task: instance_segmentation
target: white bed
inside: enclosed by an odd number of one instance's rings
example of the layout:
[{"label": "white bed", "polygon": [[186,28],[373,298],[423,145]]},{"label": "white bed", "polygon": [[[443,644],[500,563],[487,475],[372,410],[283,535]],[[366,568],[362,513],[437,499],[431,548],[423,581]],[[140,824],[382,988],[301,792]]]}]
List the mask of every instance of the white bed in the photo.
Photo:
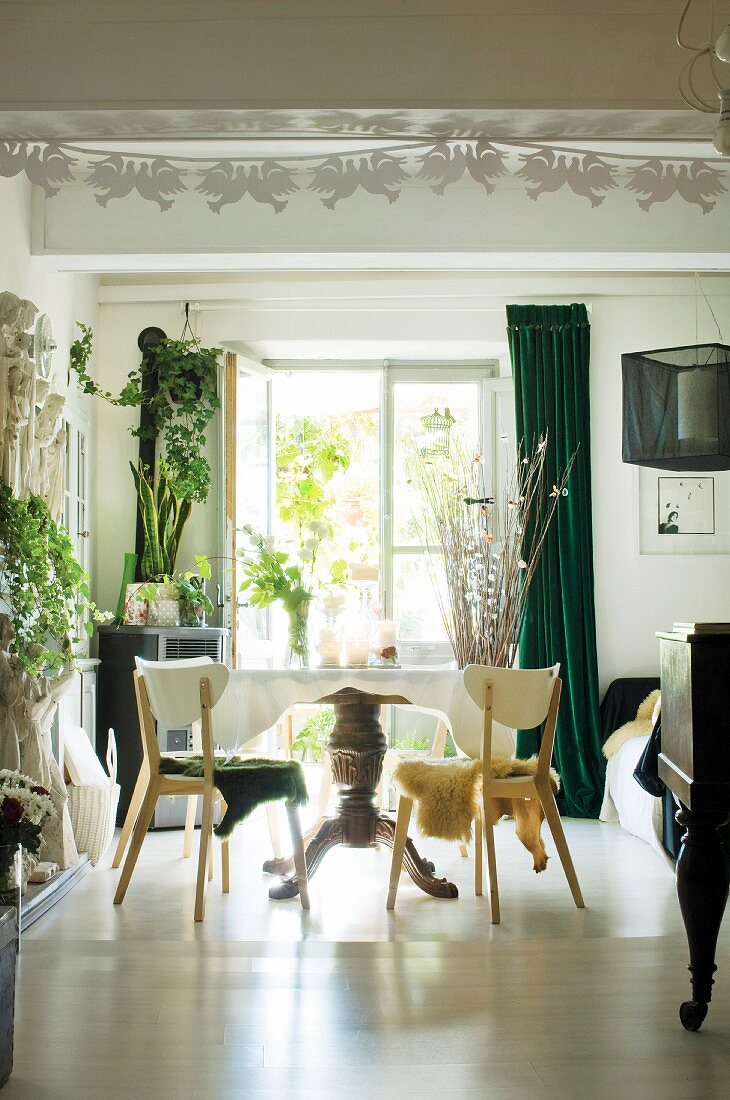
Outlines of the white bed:
[{"label": "white bed", "polygon": [[649,740],[649,736],[636,736],[625,742],[621,747],[608,761],[603,802],[600,813],[600,820],[604,822],[619,823],[624,829],[648,843],[672,866],[671,860],[663,846],[663,808],[662,799],[653,797],[643,790],[634,778],[633,772]]}]

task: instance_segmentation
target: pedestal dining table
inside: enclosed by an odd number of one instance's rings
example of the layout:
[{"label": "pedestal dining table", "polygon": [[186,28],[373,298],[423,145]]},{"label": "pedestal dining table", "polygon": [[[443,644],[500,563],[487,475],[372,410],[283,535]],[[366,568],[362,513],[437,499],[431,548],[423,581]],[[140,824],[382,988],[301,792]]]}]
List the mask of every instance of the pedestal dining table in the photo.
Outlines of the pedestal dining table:
[{"label": "pedestal dining table", "polygon": [[[377,805],[377,790],[388,745],[379,719],[382,705],[413,706],[446,722],[459,749],[471,756],[479,755],[483,714],[464,689],[461,670],[418,668],[396,668],[275,670],[269,669],[234,670],[213,715],[216,742],[231,752],[270,728],[292,706],[298,703],[332,703],[336,720],[327,745],[331,760],[333,780],[338,789],[338,805],[334,816],[320,818],[304,839],[309,876],[313,875],[328,850],[337,845],[353,848],[393,846],[396,822]],[[435,875],[434,865],[421,857],[412,841],[408,839],[403,864],[414,882],[431,896],[451,898],[458,896],[457,886]],[[292,860],[276,859],[265,862],[263,870],[282,876],[282,881],[269,890],[271,899],[296,897],[298,888]],[[511,756],[514,748],[513,731],[496,726],[493,737],[493,754]]]}]

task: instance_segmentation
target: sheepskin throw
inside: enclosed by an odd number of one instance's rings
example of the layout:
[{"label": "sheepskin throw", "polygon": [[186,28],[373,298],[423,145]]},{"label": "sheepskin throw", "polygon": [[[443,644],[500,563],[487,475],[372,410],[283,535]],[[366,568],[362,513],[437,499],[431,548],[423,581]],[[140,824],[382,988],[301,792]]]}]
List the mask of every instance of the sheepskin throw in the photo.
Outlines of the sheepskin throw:
[{"label": "sheepskin throw", "polygon": [[651,735],[653,726],[652,715],[660,693],[657,688],[645,698],[638,708],[636,718],[617,729],[607,738],[602,750],[605,757],[609,759],[629,740],[635,737]]},{"label": "sheepskin throw", "polygon": [[[296,761],[278,760],[259,758],[244,759],[236,756],[228,758],[217,758],[215,766],[215,785],[226,802],[227,808],[223,818],[214,831],[219,838],[224,839],[230,837],[236,825],[245,819],[258,805],[282,799],[300,806],[309,800],[302,766]],[[197,778],[203,776],[203,757],[198,755],[181,758],[163,757],[160,764],[160,772],[164,774],[177,774]]]},{"label": "sheepskin throw", "polygon": [[[416,802],[416,821],[419,829],[424,835],[452,841],[467,841],[471,838],[472,825],[479,808],[482,783],[481,762],[471,760],[406,761],[400,763],[394,773],[395,783],[403,794]],[[535,871],[545,870],[547,856],[539,833],[544,814],[538,799],[496,798],[492,802],[491,820],[493,824],[503,816],[515,816],[517,836],[533,855]],[[537,769],[537,757],[527,760],[493,758],[491,769],[493,778],[504,778],[512,776],[535,776]],[[551,768],[550,778],[554,793],[559,789],[559,776]]]}]

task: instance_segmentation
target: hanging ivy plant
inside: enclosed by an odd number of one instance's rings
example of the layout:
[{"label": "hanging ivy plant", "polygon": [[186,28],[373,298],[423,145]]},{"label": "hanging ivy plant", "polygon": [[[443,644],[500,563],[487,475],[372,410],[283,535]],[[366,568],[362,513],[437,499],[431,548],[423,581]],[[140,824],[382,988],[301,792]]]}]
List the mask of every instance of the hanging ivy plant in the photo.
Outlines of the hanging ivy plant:
[{"label": "hanging ivy plant", "polygon": [[77,561],[68,534],[52,518],[44,501],[37,495],[18,500],[6,483],[0,481],[0,595],[13,625],[15,636],[9,650],[29,674],[37,676],[58,671],[73,659],[73,646],[79,642],[79,627],[91,635],[94,627],[88,617],[97,621],[107,621],[110,616],[99,611],[90,598],[87,575]]},{"label": "hanging ivy plant", "polygon": [[[167,478],[170,491],[179,499],[204,502],[207,498],[211,483],[211,468],[202,451],[205,445],[207,428],[220,404],[217,392],[217,371],[220,349],[202,347],[195,338],[178,340],[162,339],[129,375],[126,384],[117,396],[103,389],[89,376],[87,368],[92,349],[92,331],[88,325],[77,323],[83,335],[70,346],[70,363],[83,392],[95,395],[117,406],[146,406],[151,421],[147,426],[130,429],[133,435],[150,440],[163,435]],[[157,385],[150,394],[145,392],[147,377],[157,372]]]}]

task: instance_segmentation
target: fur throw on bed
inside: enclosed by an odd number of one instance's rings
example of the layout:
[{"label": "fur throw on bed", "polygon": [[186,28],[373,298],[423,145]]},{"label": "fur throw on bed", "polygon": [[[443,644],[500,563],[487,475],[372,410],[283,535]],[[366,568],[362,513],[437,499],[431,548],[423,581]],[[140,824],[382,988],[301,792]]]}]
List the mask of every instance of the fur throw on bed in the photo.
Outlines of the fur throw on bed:
[{"label": "fur throw on bed", "polygon": [[[394,781],[402,793],[416,802],[416,823],[424,835],[452,841],[469,841],[472,831],[472,824],[479,810],[482,786],[481,762],[469,760],[426,761],[422,760],[403,760],[394,771]],[[491,820],[493,825],[503,816],[515,817],[517,835],[533,856],[535,871],[544,871],[548,858],[539,832],[544,815],[539,799],[509,798],[492,798],[491,803]],[[492,775],[495,779],[516,776],[535,776],[537,768],[537,757],[528,760],[492,758]],[[559,776],[551,768],[550,778],[554,793],[559,789]]]},{"label": "fur throw on bed", "polygon": [[[215,835],[222,839],[230,837],[236,825],[245,819],[258,806],[264,803],[283,799],[296,805],[303,805],[309,800],[302,766],[297,761],[277,760],[262,758],[245,758],[235,757],[217,758],[215,764],[215,785],[225,801],[227,808],[221,821],[214,829]],[[164,774],[177,774],[192,777],[203,777],[203,759],[200,755],[186,757],[163,757],[160,764],[160,772]]]},{"label": "fur throw on bed", "polygon": [[655,689],[643,700],[637,711],[636,718],[620,727],[609,736],[603,746],[602,751],[605,757],[609,759],[618,752],[621,747],[629,740],[635,737],[651,735],[653,725],[653,711],[660,694],[659,690]]}]

